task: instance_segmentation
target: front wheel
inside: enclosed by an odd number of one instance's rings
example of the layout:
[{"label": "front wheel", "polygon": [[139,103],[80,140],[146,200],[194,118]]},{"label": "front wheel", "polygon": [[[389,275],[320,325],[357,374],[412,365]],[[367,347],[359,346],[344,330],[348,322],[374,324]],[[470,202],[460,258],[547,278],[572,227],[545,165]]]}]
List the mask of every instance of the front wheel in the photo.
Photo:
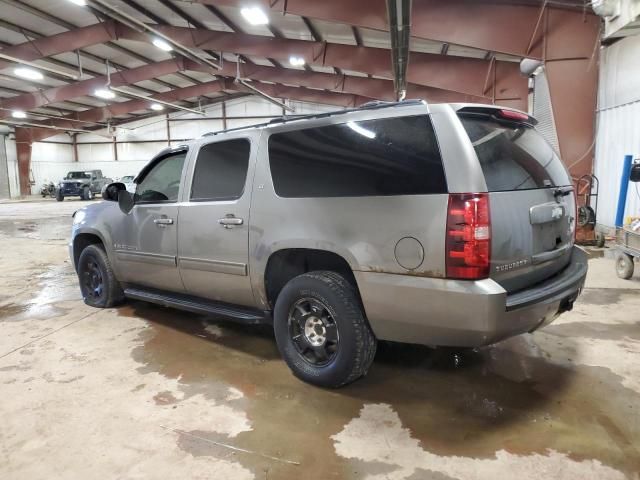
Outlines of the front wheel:
[{"label": "front wheel", "polygon": [[81,199],[84,200],[91,200],[93,197],[93,195],[90,189],[90,187],[86,186],[85,186],[82,191],[81,194]]},{"label": "front wheel", "polygon": [[56,199],[59,203],[60,202],[64,201],[64,197],[60,191],[59,190],[56,194]]},{"label": "front wheel", "polygon": [[99,308],[109,308],[119,303],[125,298],[121,287],[115,276],[109,260],[104,249],[97,245],[89,245],[82,252],[79,259],[77,268],[81,291],[84,301],[88,305]]},{"label": "front wheel", "polygon": [[365,375],[373,361],[376,349],[376,339],[365,318],[355,288],[340,275],[329,271],[317,271],[301,275],[288,282],[278,296],[274,312],[274,326],[276,341],[281,354],[291,370],[297,377],[309,383],[324,387],[336,388],[352,382]]}]

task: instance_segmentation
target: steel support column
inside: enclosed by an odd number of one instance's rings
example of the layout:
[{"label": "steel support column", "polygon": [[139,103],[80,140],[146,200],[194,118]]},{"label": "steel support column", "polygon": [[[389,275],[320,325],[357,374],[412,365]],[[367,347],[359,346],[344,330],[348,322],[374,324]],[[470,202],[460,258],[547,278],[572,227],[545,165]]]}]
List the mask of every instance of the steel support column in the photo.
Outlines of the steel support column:
[{"label": "steel support column", "polygon": [[30,173],[32,145],[31,133],[29,129],[19,127],[15,127],[15,131],[17,155],[19,178],[20,196],[31,195]]}]

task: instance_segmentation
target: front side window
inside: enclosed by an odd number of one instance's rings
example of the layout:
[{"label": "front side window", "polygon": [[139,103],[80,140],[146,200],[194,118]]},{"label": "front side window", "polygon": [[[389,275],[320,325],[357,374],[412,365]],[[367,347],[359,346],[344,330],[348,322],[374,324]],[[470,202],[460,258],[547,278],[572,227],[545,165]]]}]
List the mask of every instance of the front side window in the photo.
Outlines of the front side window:
[{"label": "front side window", "polygon": [[447,193],[447,186],[443,166],[434,130],[428,115],[421,115],[352,122],[274,134],[269,137],[269,154],[271,171],[276,193],[282,197],[342,197],[432,194]]},{"label": "front side window", "polygon": [[250,150],[250,142],[246,139],[235,139],[205,145],[200,148],[194,172],[191,197],[191,201],[213,201],[234,200],[240,198],[244,190],[249,162]]},{"label": "front side window", "polygon": [[136,191],[136,201],[141,203],[170,202],[177,202],[182,171],[187,152],[180,152],[163,158],[155,165],[137,186]]}]

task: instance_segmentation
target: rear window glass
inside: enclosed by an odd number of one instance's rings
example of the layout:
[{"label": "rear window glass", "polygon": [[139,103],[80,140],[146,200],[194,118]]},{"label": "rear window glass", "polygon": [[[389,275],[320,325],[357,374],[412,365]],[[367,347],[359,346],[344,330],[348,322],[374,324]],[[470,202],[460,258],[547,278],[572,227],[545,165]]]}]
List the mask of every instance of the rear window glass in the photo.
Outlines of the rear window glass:
[{"label": "rear window glass", "polygon": [[447,187],[441,159],[434,131],[428,116],[412,116],[354,122],[273,134],[269,140],[270,166],[276,193],[282,197],[339,197],[405,195],[447,193]]},{"label": "rear window glass", "polygon": [[197,159],[193,180],[191,200],[198,201],[210,200],[215,201],[238,199],[242,196],[246,180],[250,153],[250,142],[246,139],[234,139],[205,145],[201,147]]},{"label": "rear window glass", "polygon": [[489,191],[505,191],[535,189],[571,185],[566,169],[553,149],[535,129],[529,126],[504,123],[481,117],[461,116],[461,121],[472,143],[482,168]]}]

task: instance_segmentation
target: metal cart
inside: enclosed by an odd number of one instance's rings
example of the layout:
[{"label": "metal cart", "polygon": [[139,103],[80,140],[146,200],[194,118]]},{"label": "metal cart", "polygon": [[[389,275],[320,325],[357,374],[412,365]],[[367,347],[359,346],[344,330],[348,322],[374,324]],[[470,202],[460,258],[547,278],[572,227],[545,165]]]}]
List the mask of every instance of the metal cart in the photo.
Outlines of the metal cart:
[{"label": "metal cart", "polygon": [[596,231],[597,212],[598,208],[599,182],[598,178],[594,175],[584,175],[577,180],[575,189],[578,207],[577,214],[576,242],[582,245],[594,245],[601,248],[605,246],[605,237],[603,233]]},{"label": "metal cart", "polygon": [[616,255],[616,272],[619,278],[629,279],[633,276],[634,270],[634,259],[640,258],[640,232],[635,232],[627,228],[617,228],[616,233],[616,248],[618,251]]}]

